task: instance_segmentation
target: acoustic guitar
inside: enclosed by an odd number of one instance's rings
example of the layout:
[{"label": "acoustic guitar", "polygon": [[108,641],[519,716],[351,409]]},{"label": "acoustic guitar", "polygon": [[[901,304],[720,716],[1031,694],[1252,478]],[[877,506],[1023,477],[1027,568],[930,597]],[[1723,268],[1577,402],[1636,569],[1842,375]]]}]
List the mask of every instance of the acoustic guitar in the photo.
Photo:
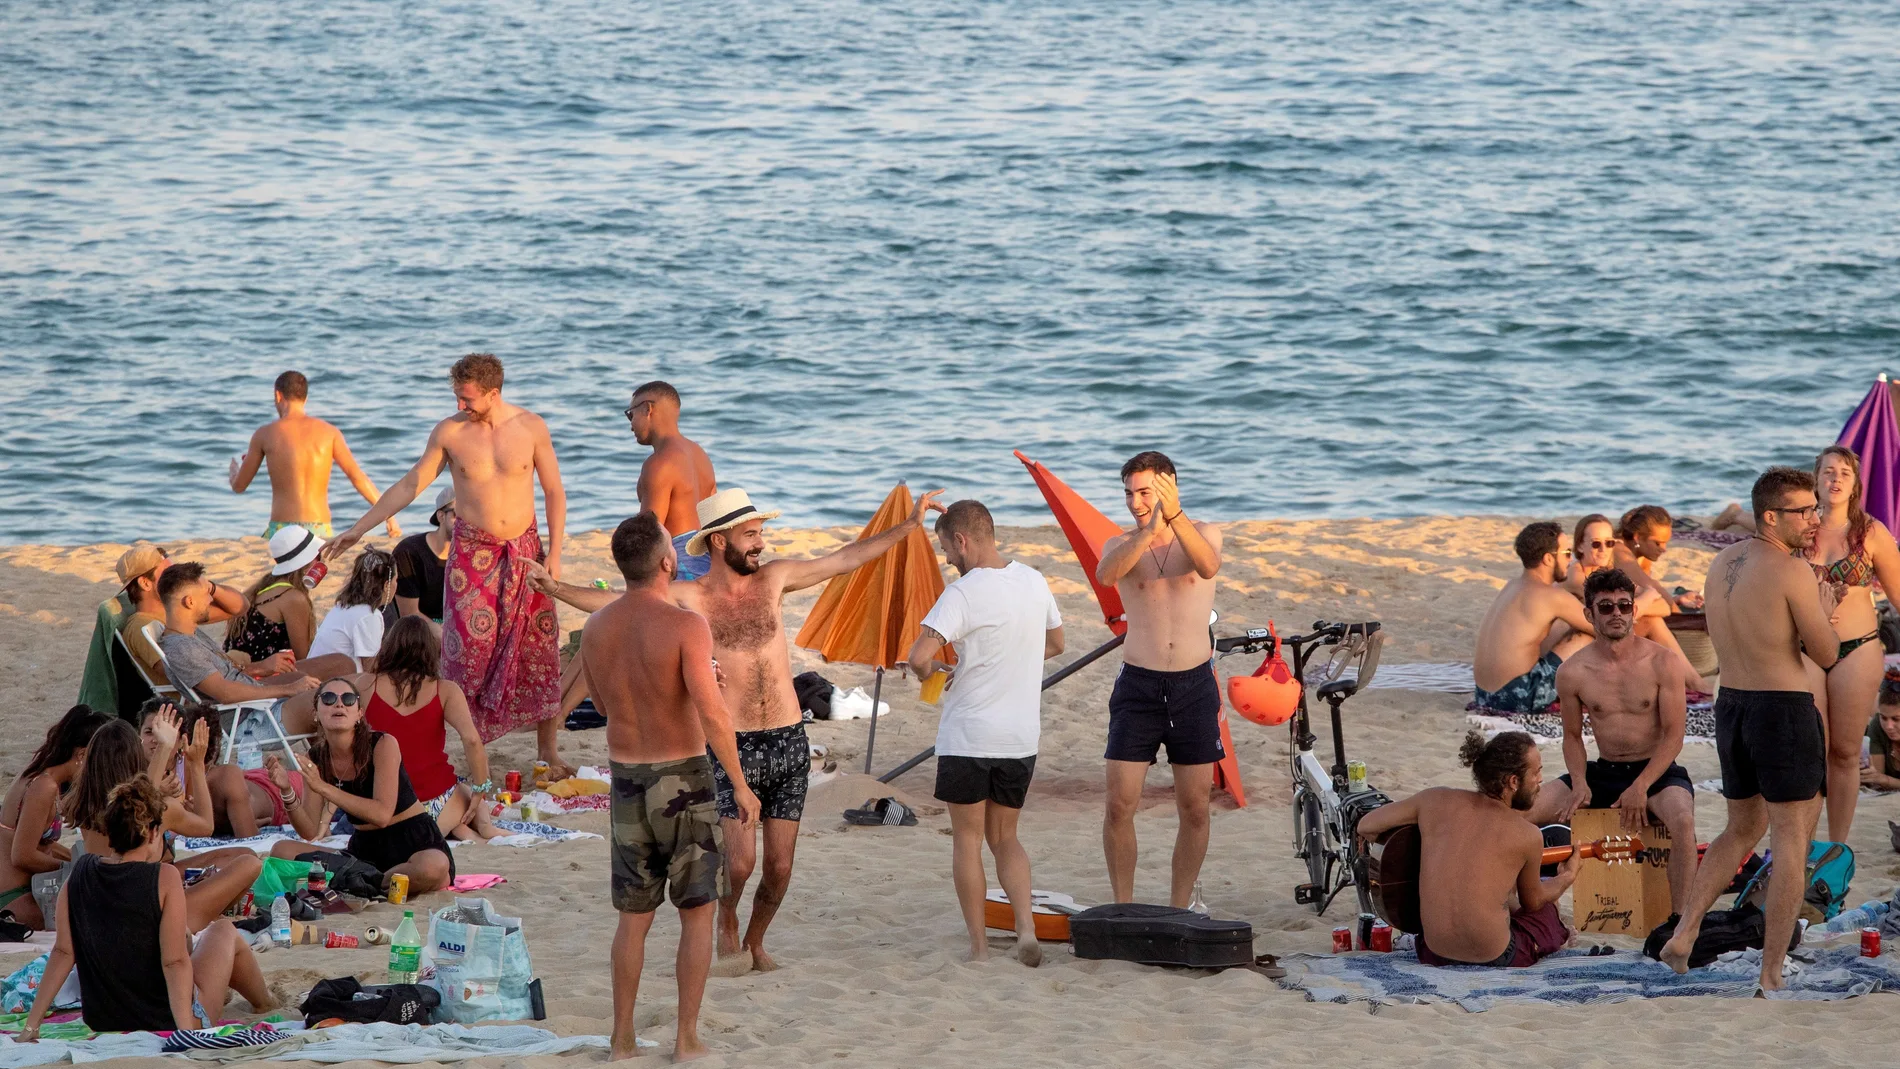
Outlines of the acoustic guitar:
[{"label": "acoustic guitar", "polygon": [[[1084,910],[1071,896],[1058,892],[1032,890],[1032,921],[1038,942],[1070,942],[1069,917]],[[1015,927],[1013,910],[1004,891],[997,888],[987,890],[985,905],[985,928],[1014,932]]]},{"label": "acoustic guitar", "polygon": [[[1370,851],[1368,873],[1374,907],[1380,918],[1397,930],[1414,934],[1421,933],[1419,886],[1421,836],[1417,825],[1403,825],[1382,834]],[[1546,865],[1562,863],[1575,852],[1585,859],[1598,859],[1610,864],[1632,864],[1645,856],[1646,846],[1638,836],[1618,835],[1578,844],[1545,848],[1540,862]]]}]

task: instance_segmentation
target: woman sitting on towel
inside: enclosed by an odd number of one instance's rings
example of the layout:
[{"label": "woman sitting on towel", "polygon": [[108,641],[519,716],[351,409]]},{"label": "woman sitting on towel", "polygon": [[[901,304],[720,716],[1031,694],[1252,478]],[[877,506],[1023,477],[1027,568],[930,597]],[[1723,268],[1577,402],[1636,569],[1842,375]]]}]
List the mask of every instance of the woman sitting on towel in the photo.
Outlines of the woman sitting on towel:
[{"label": "woman sitting on towel", "polygon": [[1900,790],[1900,669],[1887,669],[1880,685],[1877,713],[1864,735],[1866,754],[1860,771],[1860,783],[1863,787],[1885,792]]},{"label": "woman sitting on towel", "polygon": [[17,1040],[36,1042],[40,1025],[74,966],[79,968],[83,1020],[94,1031],[163,1031],[207,1027],[219,1016],[233,986],[258,1014],[276,1008],[250,946],[229,920],[218,919],[194,939],[191,933],[189,892],[176,869],[159,861],[164,849],[162,828],[171,803],[146,775],[140,774],[111,789],[96,817],[101,848],[79,857],[57,900],[57,936],[29,1014]]},{"label": "woman sitting on towel", "polygon": [[[372,731],[364,719],[365,706],[361,694],[349,677],[326,680],[317,690],[319,734],[300,761],[307,789],[301,804],[290,809],[291,821],[304,839],[315,839],[326,833],[336,808],[348,813],[355,830],[344,852],[388,874],[406,874],[413,894],[446,888],[453,881],[454,865],[449,846],[426,806],[418,799],[403,764],[402,751],[395,735]],[[293,859],[318,848],[307,842],[288,841],[275,844],[273,856]],[[288,774],[274,755],[266,764],[274,774]]]},{"label": "woman sitting on towel", "polygon": [[42,912],[30,891],[33,875],[55,871],[72,859],[69,850],[58,841],[63,828],[58,809],[63,796],[80,772],[91,735],[110,718],[82,704],[74,706],[48,730],[43,743],[0,803],[0,887],[0,909],[9,910],[16,921],[36,930],[47,927]]},{"label": "woman sitting on towel", "polygon": [[[185,866],[176,862],[171,848],[174,836],[203,837],[214,833],[204,759],[210,744],[210,725],[203,716],[192,720],[189,743],[178,746],[183,726],[175,711],[167,704],[145,718],[144,736],[122,720],[112,720],[97,730],[88,745],[87,759],[66,803],[66,818],[80,829],[87,853],[102,853],[110,848],[103,820],[112,792],[142,774],[165,786],[163,796],[161,859],[182,871]],[[193,854],[189,867],[203,869],[199,879],[186,888],[188,931],[197,932],[211,924],[249,889],[261,871],[261,862],[250,849],[236,847]]]},{"label": "woman sitting on towel", "polygon": [[[464,693],[456,683],[440,679],[440,643],[436,629],[420,616],[402,616],[386,633],[376,659],[377,670],[351,680],[367,698],[365,718],[370,728],[394,736],[402,749],[404,767],[418,795],[446,837],[487,839],[500,833],[491,822],[485,795],[493,791],[485,747],[473,722]],[[468,767],[470,783],[461,783],[446,751],[446,730],[452,727],[459,737]]]}]

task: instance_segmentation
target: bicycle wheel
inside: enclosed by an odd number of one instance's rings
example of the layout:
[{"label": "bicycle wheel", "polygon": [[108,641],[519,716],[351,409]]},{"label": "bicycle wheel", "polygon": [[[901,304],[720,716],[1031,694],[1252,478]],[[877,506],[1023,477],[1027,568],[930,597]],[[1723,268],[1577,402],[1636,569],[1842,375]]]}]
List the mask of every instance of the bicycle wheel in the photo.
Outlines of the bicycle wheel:
[{"label": "bicycle wheel", "polygon": [[1330,858],[1326,850],[1326,839],[1320,806],[1317,798],[1311,794],[1302,792],[1296,818],[1298,822],[1297,834],[1302,852],[1305,858],[1310,884],[1318,891],[1314,905],[1316,912],[1323,913],[1330,890],[1327,880]]}]

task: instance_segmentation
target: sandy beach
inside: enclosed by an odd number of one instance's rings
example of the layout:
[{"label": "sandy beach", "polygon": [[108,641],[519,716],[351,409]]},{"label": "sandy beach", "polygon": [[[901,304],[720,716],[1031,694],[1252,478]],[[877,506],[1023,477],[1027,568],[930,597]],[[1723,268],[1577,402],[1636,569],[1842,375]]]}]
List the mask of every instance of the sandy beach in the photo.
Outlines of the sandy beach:
[{"label": "sandy beach", "polygon": [[[1055,945],[1042,968],[1029,971],[1004,954],[970,965],[950,879],[949,820],[929,802],[934,765],[927,762],[895,783],[899,795],[926,807],[917,828],[847,828],[839,813],[877,790],[875,782],[851,775],[816,790],[806,811],[793,887],[770,937],[780,971],[713,979],[701,1031],[715,1053],[704,1065],[1046,1066],[1414,1065],[1861,1064],[1880,1043],[1893,1004],[1884,994],[1828,1004],[1672,999],[1578,1008],[1522,1003],[1475,1015],[1447,1005],[1380,1009],[1313,1003],[1246,969],[1210,974],[1079,960]],[[1388,663],[1469,661],[1477,623],[1493,594],[1517,568],[1509,543],[1525,517],[1229,523],[1217,604],[1227,633],[1274,619],[1286,630],[1320,618],[1382,620]],[[0,768],[11,778],[75,694],[96,603],[113,593],[112,564],[124,546],[0,548],[0,662],[9,667]],[[554,1030],[606,1033],[610,1006],[607,843],[589,840],[523,849],[474,845],[456,851],[460,871],[502,873],[510,882],[488,894],[503,912],[523,916]],[[1292,900],[1302,870],[1292,855],[1284,731],[1232,720],[1249,806],[1241,810],[1218,796],[1203,891],[1214,914],[1251,921],[1259,953],[1323,952],[1352,907],[1337,903],[1323,919]],[[1111,655],[1045,695],[1041,757],[1021,828],[1039,886],[1095,904],[1108,896],[1099,840],[1106,701],[1119,659]],[[1378,689],[1348,703],[1347,746],[1379,787],[1396,796],[1434,785],[1469,785],[1455,758],[1467,696]],[[1067,662],[1109,634],[1060,531],[1050,526],[1000,530],[1004,553],[1048,574],[1069,626]],[[269,951],[261,960],[279,998],[298,999],[316,979],[350,973],[380,982],[385,952],[301,947]],[[1900,798],[1863,799],[1851,843],[1859,858],[1850,904],[1889,896],[1900,873],[1885,822],[1900,812]],[[936,713],[916,700],[917,684],[893,675],[885,692],[893,713],[879,725],[875,766],[880,773],[934,741]],[[1155,771],[1143,800],[1137,897],[1164,900],[1174,820],[1166,770]],[[665,1051],[672,1043],[674,913],[666,907],[653,932],[637,1025]],[[247,585],[268,561],[261,539],[170,543],[173,560],[202,560],[218,581]],[[571,537],[563,554],[567,579],[617,578],[602,531]],[[767,530],[773,552],[792,557],[823,552],[854,536],[852,529]],[[864,721],[811,725],[845,770],[863,769]],[[1661,579],[1699,587],[1711,551],[1679,544],[1658,567]],[[870,686],[872,672],[794,651],[794,671],[816,669],[843,686]],[[605,763],[603,731],[563,733],[564,755],[576,763]],[[533,737],[518,734],[491,748],[499,768],[524,768],[533,758]],[[1691,744],[1680,759],[1698,782],[1718,774],[1713,747]],[[1706,842],[1723,824],[1720,798],[1698,794],[1699,835]],[[819,591],[789,598],[785,626],[794,633]],[[560,818],[565,826],[605,833],[604,813]],[[380,906],[354,919],[355,926],[388,921],[393,907]],[[1234,657],[1222,669],[1247,672],[1257,663]],[[579,627],[582,616],[564,610],[563,627]]]}]

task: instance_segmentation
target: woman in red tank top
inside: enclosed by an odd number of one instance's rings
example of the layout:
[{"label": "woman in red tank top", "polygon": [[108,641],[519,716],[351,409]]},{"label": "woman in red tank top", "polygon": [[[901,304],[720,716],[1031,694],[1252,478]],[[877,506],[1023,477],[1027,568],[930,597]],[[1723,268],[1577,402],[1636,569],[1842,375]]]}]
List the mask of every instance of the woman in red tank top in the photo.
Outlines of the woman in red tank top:
[{"label": "woman in red tank top", "polygon": [[[440,678],[440,644],[432,625],[421,616],[403,616],[387,630],[377,656],[377,671],[358,677],[358,689],[368,697],[365,718],[371,729],[394,736],[401,748],[402,763],[417,796],[435,817],[443,834],[450,838],[488,838],[500,833],[491,822],[486,796],[493,791],[486,751],[472,720],[464,693],[458,685]],[[460,737],[469,770],[468,782],[461,782],[446,752],[446,734],[451,726]]]}]

